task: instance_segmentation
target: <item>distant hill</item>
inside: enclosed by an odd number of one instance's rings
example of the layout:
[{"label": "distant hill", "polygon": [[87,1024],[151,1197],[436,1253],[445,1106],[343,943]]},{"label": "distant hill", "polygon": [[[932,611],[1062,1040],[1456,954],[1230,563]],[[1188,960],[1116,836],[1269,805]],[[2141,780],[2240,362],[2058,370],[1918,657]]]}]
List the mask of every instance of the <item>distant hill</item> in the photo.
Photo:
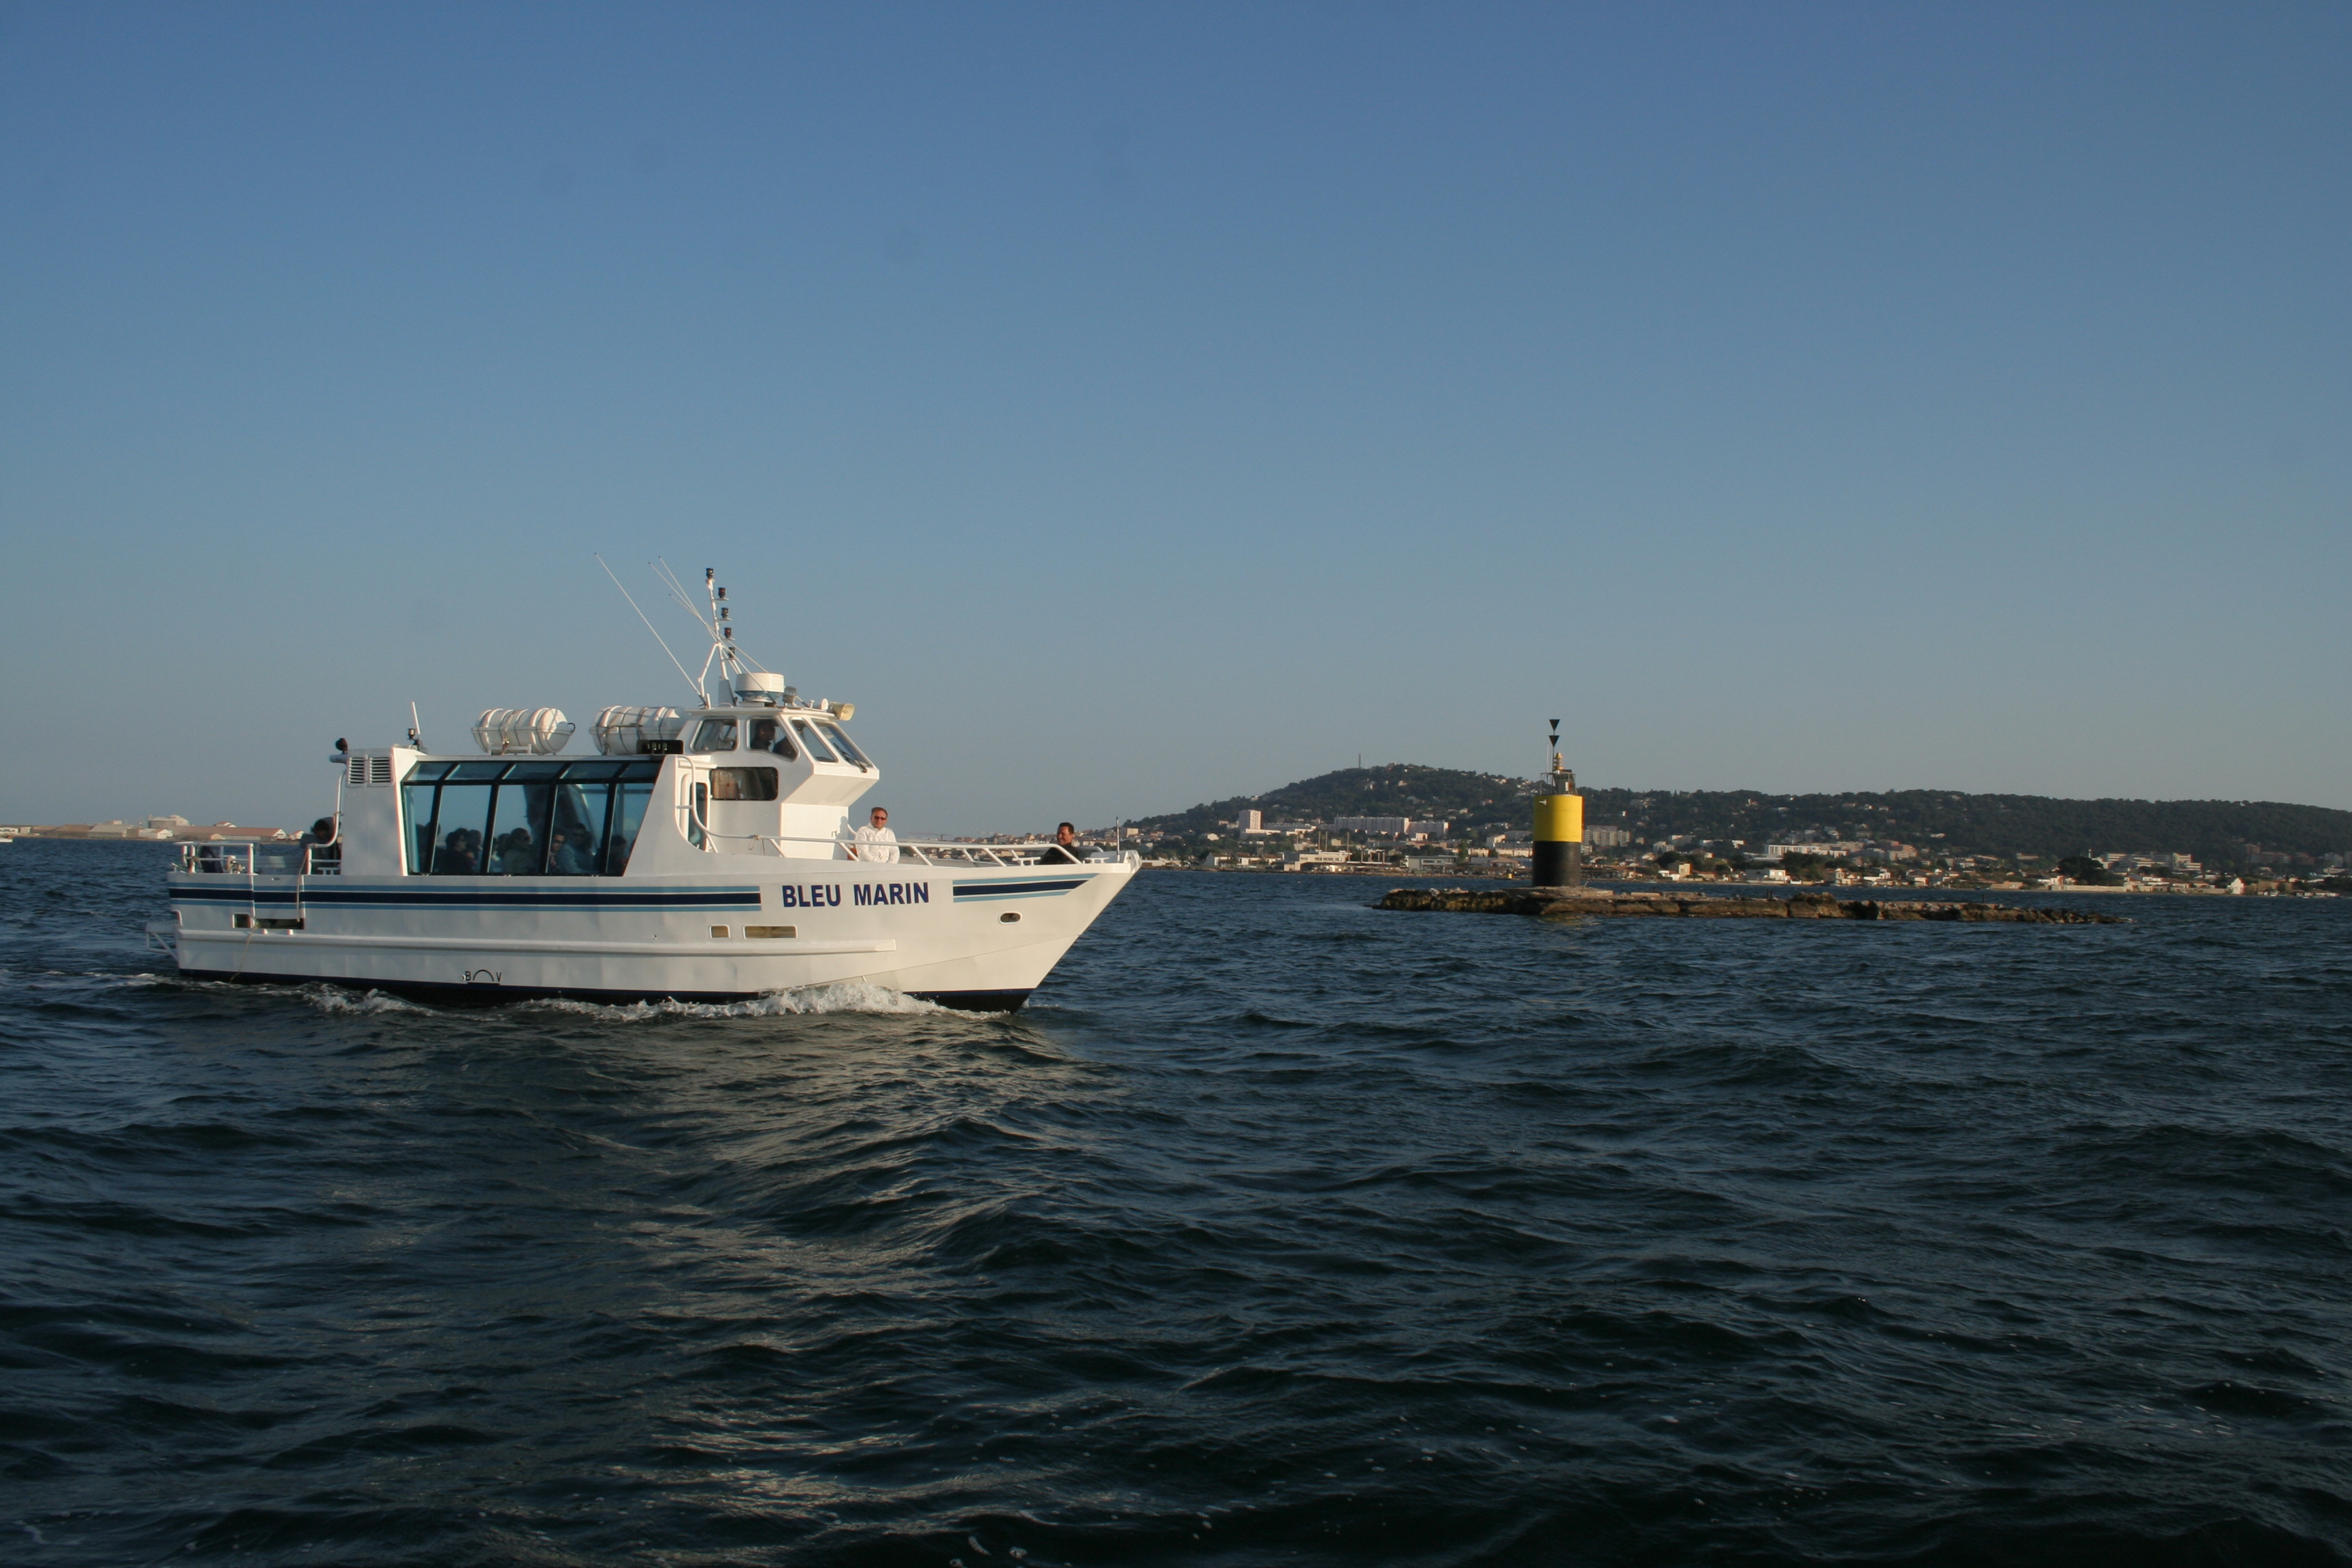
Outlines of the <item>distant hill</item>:
[{"label": "distant hill", "polygon": [[[1923,790],[1790,795],[1743,790],[1680,792],[1584,787],[1587,824],[1624,826],[1642,841],[1683,836],[1760,842],[1774,838],[1895,839],[1936,850],[2002,856],[2130,852],[2186,852],[2216,868],[2241,866],[2247,844],[2294,854],[2352,853],[2352,811],[2273,802],[2089,800]],[[1531,797],[1549,785],[1507,776],[1403,763],[1334,772],[1254,796],[1235,796],[1135,824],[1196,836],[1232,822],[1239,810],[1255,806],[1274,820],[1310,820],[1353,815],[1443,817],[1460,829],[1525,827]]]},{"label": "distant hill", "polygon": [[1491,822],[1518,826],[1528,816],[1528,803],[1538,786],[1529,780],[1396,763],[1376,767],[1341,770],[1254,796],[1238,796],[1196,805],[1184,812],[1140,820],[1135,826],[1171,828],[1191,835],[1217,830],[1221,824],[1230,825],[1242,809],[1261,808],[1268,820],[1325,820],[1340,816],[1394,816],[1444,818],[1459,826]]}]

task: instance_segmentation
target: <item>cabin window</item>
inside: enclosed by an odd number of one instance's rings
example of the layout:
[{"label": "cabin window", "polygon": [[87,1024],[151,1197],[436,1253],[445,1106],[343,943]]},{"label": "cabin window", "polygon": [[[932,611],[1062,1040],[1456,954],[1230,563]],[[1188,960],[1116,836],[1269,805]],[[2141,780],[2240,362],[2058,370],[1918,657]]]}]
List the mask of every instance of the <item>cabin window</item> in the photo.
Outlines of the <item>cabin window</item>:
[{"label": "cabin window", "polygon": [[792,740],[788,727],[780,719],[760,718],[751,721],[748,739],[750,749],[772,752],[788,762],[798,761],[798,752]]},{"label": "cabin window", "polygon": [[485,874],[484,856],[490,805],[496,784],[485,783],[445,783],[440,787],[431,837],[430,874],[469,876]]},{"label": "cabin window", "polygon": [[620,875],[625,869],[660,765],[657,761],[419,763],[402,783],[405,868],[411,875]]},{"label": "cabin window", "polygon": [[412,769],[404,782],[401,799],[404,832],[403,837],[405,868],[410,874],[421,874],[430,863],[436,795],[439,781],[448,773],[451,763],[424,763]]},{"label": "cabin window", "polygon": [[610,826],[606,834],[601,868],[603,875],[618,876],[625,870],[632,848],[643,823],[653,788],[649,778],[645,782],[624,782],[614,786]]},{"label": "cabin window", "polygon": [[840,761],[827,745],[823,736],[814,731],[806,720],[794,719],[792,723],[814,760],[830,763]]},{"label": "cabin window", "polygon": [[690,750],[697,752],[721,752],[736,750],[736,720],[711,718],[701,721],[697,730]]},{"label": "cabin window", "polygon": [[603,841],[612,784],[604,781],[573,782],[568,780],[553,788],[546,860],[546,874],[561,876],[593,875],[597,868],[598,848]]},{"label": "cabin window", "polygon": [[833,724],[820,723],[818,727],[845,760],[863,769],[871,771],[872,765],[842,731]]},{"label": "cabin window", "polygon": [[545,861],[555,784],[510,780],[499,784],[487,837],[488,852],[483,869],[489,874],[535,876],[541,873]]},{"label": "cabin window", "polygon": [[706,847],[709,795],[709,787],[707,782],[698,781],[691,785],[691,800],[686,835],[690,845],[697,848]]},{"label": "cabin window", "polygon": [[778,798],[778,772],[772,768],[716,768],[711,771],[711,799],[717,801],[772,801]]},{"label": "cabin window", "polygon": [[482,875],[487,869],[488,813],[496,782],[510,765],[498,761],[451,764],[436,797],[435,819],[429,838],[428,872],[435,875]]}]

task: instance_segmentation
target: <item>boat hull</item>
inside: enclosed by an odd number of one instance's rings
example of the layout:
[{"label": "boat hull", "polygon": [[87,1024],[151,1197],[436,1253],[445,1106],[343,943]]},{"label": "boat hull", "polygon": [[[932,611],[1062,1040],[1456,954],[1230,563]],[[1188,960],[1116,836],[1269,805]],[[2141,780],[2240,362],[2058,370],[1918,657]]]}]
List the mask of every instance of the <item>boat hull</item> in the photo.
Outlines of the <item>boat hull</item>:
[{"label": "boat hull", "polygon": [[253,877],[182,871],[169,879],[175,920],[169,932],[180,972],[192,978],[284,984],[324,983],[472,1005],[555,996],[604,1002],[728,1002],[833,984],[866,984],[973,1011],[1016,1011],[1134,873],[1131,863],[952,869],[773,860],[725,867],[730,877],[616,879]]}]

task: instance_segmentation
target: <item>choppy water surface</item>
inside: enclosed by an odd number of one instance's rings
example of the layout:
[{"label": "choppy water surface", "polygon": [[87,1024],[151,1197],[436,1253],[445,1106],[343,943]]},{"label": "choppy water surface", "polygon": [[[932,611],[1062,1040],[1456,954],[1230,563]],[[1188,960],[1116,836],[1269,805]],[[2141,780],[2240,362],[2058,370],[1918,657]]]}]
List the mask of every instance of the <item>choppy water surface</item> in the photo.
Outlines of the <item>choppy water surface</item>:
[{"label": "choppy water surface", "polygon": [[26,1563],[883,1563],[1786,1562],[2342,1563],[2352,1559],[2352,902],[2106,899],[2137,924],[2085,929],[1526,920],[1372,912],[1370,881],[1169,873],[1143,876],[1019,1018],[977,1018],[848,993],[726,1010],[530,1005],[461,1014],[337,994],[182,985],[138,945],[164,865],[154,847],[19,843],[0,864],[0,1560]]}]

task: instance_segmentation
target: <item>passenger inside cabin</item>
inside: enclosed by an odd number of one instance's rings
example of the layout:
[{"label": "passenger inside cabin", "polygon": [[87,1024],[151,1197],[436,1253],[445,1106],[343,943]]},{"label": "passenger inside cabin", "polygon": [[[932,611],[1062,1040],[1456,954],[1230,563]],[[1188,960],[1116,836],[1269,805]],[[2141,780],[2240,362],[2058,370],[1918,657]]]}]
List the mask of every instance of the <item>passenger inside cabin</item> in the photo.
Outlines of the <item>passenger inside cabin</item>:
[{"label": "passenger inside cabin", "polygon": [[1080,859],[1075,849],[1075,830],[1072,823],[1066,821],[1058,825],[1055,842],[1045,848],[1038,858],[1038,864],[1076,864]]},{"label": "passenger inside cabin", "polygon": [[433,869],[436,875],[478,875],[480,868],[481,836],[478,831],[467,828],[452,830],[445,838],[437,852]]},{"label": "passenger inside cabin", "polygon": [[589,824],[602,821],[605,807],[604,791],[598,789],[593,797],[581,784],[567,784],[556,793],[547,870],[551,875],[582,876],[595,874],[595,834]]},{"label": "passenger inside cabin", "polygon": [[571,876],[588,875],[593,872],[593,856],[587,848],[585,833],[576,830],[557,829],[551,837],[549,858],[549,869],[551,874]]},{"label": "passenger inside cabin", "polygon": [[313,824],[306,838],[312,866],[340,862],[340,846],[335,819],[331,817],[321,817]]},{"label": "passenger inside cabin", "polygon": [[530,875],[538,872],[537,845],[528,828],[519,826],[499,839],[495,872],[503,875]]}]

